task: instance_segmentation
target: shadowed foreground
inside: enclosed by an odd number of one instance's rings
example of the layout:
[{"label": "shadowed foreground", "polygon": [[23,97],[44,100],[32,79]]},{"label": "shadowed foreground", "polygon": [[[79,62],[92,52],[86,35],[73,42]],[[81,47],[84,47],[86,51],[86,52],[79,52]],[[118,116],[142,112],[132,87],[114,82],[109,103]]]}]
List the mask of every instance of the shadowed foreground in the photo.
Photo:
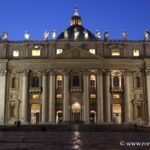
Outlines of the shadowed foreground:
[{"label": "shadowed foreground", "polygon": [[[108,125],[96,126],[88,126],[84,125],[80,126],[76,125],[72,126],[68,125],[52,126],[44,126],[38,125],[40,126],[22,126],[18,129],[19,128],[15,129],[15,128],[10,126],[6,128],[5,126],[6,131],[2,131],[2,127],[1,126],[0,139],[0,150],[120,150],[125,149],[130,150],[149,150],[150,148],[150,136],[148,130],[150,129],[146,128],[138,128],[135,130],[134,128],[128,127],[128,131],[127,129],[127,125],[126,127],[120,126],[112,126]],[[100,132],[100,129],[103,130],[103,132]],[[122,131],[118,131],[121,130],[122,128]],[[113,132],[109,131],[112,130]],[[17,131],[12,131],[15,130]]]}]

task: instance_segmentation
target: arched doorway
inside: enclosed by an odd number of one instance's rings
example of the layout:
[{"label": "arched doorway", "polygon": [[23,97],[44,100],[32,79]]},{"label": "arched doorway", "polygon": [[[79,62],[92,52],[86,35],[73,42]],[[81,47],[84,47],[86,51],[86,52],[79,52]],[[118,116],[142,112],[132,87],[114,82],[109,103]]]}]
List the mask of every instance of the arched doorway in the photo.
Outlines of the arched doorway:
[{"label": "arched doorway", "polygon": [[62,111],[57,111],[56,116],[56,122],[57,124],[62,123],[63,119],[63,115]]},{"label": "arched doorway", "polygon": [[40,104],[32,104],[31,107],[31,124],[36,124],[40,122]]},{"label": "arched doorway", "polygon": [[121,124],[121,113],[122,115],[121,105],[119,104],[113,104],[112,107],[112,118],[114,123],[117,124]]},{"label": "arched doorway", "polygon": [[90,112],[90,123],[96,123],[96,111],[92,110]]},{"label": "arched doorway", "polygon": [[81,106],[78,102],[74,102],[76,103],[72,104],[72,121],[75,123],[79,123],[81,120]]}]

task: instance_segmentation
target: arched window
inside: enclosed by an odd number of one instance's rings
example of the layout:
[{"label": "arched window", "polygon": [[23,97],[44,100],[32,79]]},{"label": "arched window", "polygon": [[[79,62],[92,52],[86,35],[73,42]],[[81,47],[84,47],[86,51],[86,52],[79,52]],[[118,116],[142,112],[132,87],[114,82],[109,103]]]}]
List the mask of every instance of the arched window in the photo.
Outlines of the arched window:
[{"label": "arched window", "polygon": [[140,77],[138,75],[135,79],[135,84],[137,85],[135,85],[138,89],[140,86]]},{"label": "arched window", "polygon": [[119,77],[118,76],[114,76],[113,79],[113,84],[114,88],[119,88]]},{"label": "arched window", "polygon": [[32,79],[32,87],[39,87],[39,77],[38,76],[34,76]]},{"label": "arched window", "polygon": [[90,77],[90,87],[96,87],[96,76],[92,74]]},{"label": "arched window", "polygon": [[60,88],[62,87],[62,76],[60,75],[58,75],[56,79],[57,80],[56,85],[59,89]]},{"label": "arched window", "polygon": [[80,86],[80,81],[79,76],[75,75],[73,77],[73,86]]},{"label": "arched window", "polygon": [[12,80],[12,88],[16,88],[17,86],[17,81],[16,77],[13,77]]}]

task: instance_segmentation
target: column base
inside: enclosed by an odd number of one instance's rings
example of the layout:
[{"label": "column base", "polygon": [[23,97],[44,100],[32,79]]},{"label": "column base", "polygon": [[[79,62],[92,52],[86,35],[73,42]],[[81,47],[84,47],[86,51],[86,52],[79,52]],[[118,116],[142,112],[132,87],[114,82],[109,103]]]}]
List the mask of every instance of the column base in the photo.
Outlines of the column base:
[{"label": "column base", "polygon": [[84,124],[90,124],[90,121],[84,121]]},{"label": "column base", "polygon": [[102,125],[106,123],[103,121],[98,121],[97,123],[98,125]]},{"label": "column base", "polygon": [[55,124],[57,123],[55,121],[51,121],[46,124],[56,125]]}]

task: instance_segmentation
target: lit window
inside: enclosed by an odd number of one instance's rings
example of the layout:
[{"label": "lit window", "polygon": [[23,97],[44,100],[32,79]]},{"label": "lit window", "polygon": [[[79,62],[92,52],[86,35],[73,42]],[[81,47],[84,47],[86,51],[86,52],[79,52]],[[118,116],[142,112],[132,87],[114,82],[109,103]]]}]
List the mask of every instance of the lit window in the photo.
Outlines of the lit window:
[{"label": "lit window", "polygon": [[32,56],[41,56],[41,50],[32,50]]},{"label": "lit window", "polygon": [[140,54],[139,50],[133,50],[133,56],[139,56]]},{"label": "lit window", "polygon": [[90,87],[96,87],[96,76],[92,74],[90,77]]},{"label": "lit window", "polygon": [[58,99],[62,99],[62,97],[63,99],[62,94],[56,94],[56,98]]},{"label": "lit window", "polygon": [[13,50],[13,57],[18,57],[19,55],[19,50]]},{"label": "lit window", "polygon": [[33,100],[38,100],[40,97],[40,95],[38,94],[33,94],[32,97]]},{"label": "lit window", "polygon": [[35,44],[34,48],[37,49],[40,47],[36,45]]},{"label": "lit window", "polygon": [[62,87],[62,77],[63,76],[59,75],[57,77],[57,87],[60,88]]},{"label": "lit window", "polygon": [[117,93],[114,93],[113,95],[113,99],[119,99],[120,97],[121,96]]},{"label": "lit window", "polygon": [[97,98],[96,97],[96,94],[90,94],[90,98],[93,99]]},{"label": "lit window", "polygon": [[64,51],[62,49],[57,49],[56,54],[60,54]]},{"label": "lit window", "polygon": [[120,49],[116,48],[114,49],[112,49],[112,56],[120,56]]},{"label": "lit window", "polygon": [[89,49],[89,52],[92,54],[96,54],[96,53],[95,49]]}]

